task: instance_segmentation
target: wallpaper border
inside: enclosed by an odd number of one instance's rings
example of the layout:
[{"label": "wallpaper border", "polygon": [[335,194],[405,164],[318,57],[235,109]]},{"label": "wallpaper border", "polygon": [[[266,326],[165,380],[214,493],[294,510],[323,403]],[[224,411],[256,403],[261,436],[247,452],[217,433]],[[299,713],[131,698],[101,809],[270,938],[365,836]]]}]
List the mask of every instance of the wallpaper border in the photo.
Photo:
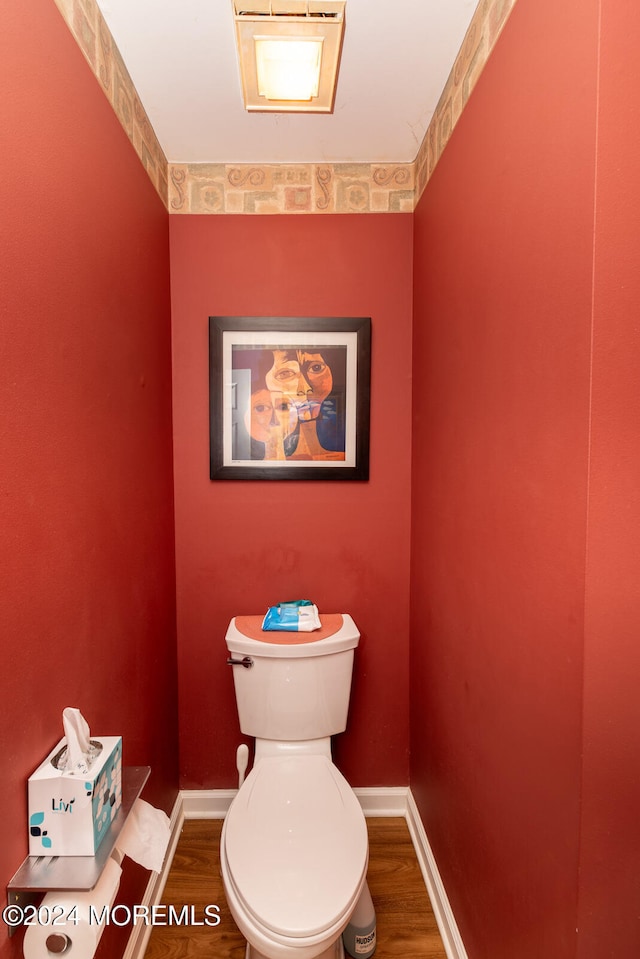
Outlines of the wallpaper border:
[{"label": "wallpaper border", "polygon": [[124,129],[166,209],[172,214],[247,214],[400,213],[413,211],[449,140],[472,91],[517,0],[480,0],[414,162],[392,163],[243,164],[171,163],[165,156],[118,49],[95,0],[54,0]]}]

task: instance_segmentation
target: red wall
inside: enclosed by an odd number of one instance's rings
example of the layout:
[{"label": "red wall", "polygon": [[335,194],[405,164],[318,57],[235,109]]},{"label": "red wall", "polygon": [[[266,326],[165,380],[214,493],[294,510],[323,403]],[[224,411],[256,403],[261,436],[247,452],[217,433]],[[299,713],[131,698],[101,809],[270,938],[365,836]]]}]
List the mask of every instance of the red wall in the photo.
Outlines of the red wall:
[{"label": "red wall", "polygon": [[[0,510],[0,636],[5,659],[0,674],[0,754],[2,758],[2,818],[0,824],[0,878],[3,889],[27,853],[26,781],[62,733],[61,713],[66,704],[80,707],[95,734],[123,734],[125,765],[150,764],[153,772],[144,797],[170,811],[177,789],[174,580],[171,447],[168,216],[52,0],[25,0],[2,11],[0,124],[4,139],[0,196],[2,212],[0,433],[2,450]],[[121,895],[140,901],[149,873],[128,863]],[[22,956],[22,935],[9,941],[0,929],[0,957]],[[118,954],[115,943],[131,930],[105,932],[104,954]]]},{"label": "red wall", "polygon": [[640,648],[640,449],[638,419],[640,404],[639,328],[640,276],[640,141],[638,130],[637,93],[640,77],[640,10],[628,0],[607,0],[602,4],[597,164],[598,171],[593,314],[593,378],[585,624],[585,702],[583,816],[579,926],[580,938],[579,959],[600,959],[604,956],[633,957],[640,955],[640,923],[637,916],[640,899],[640,787],[639,783],[640,729]]},{"label": "red wall", "polygon": [[[173,217],[171,221],[171,265],[173,318],[177,600],[178,608],[181,770],[184,787],[232,787],[236,781],[235,752],[240,736],[224,637],[229,620],[235,614],[264,612],[268,606],[283,599],[310,598],[323,610],[351,612],[363,635],[357,654],[348,733],[336,741],[335,760],[354,785],[408,783],[408,634],[410,505],[411,275],[412,216]],[[369,482],[211,482],[209,478],[208,401],[208,316],[229,315],[372,316],[371,470]]]},{"label": "red wall", "polygon": [[[169,320],[169,237],[171,248],[181,771],[183,786],[231,787],[239,732],[223,637],[229,618],[292,596],[311,596],[322,609],[351,611],[361,629],[348,733],[335,742],[336,761],[354,785],[408,783],[411,720],[411,783],[470,959],[630,959],[637,956],[640,840],[638,652],[640,531],[637,341],[640,152],[636,118],[640,16],[632,0],[519,0],[414,216],[172,218],[168,217],[51,0],[26,0],[5,12],[2,34],[0,124],[11,137],[0,180],[2,211],[0,435],[2,439],[0,626],[6,665],[0,676],[0,748],[4,761],[0,872],[6,883],[27,852],[25,779],[60,735],[62,707],[80,705],[96,733],[123,733],[126,763],[153,766],[145,797],[169,811],[176,793],[178,732],[173,548]],[[371,475],[370,483],[211,483],[208,477],[208,315],[213,314],[371,315],[373,324]],[[128,863],[121,899],[139,902],[148,873]],[[105,933],[100,954],[118,955],[129,929]],[[0,940],[1,959],[22,955],[19,937]]]},{"label": "red wall", "polygon": [[640,533],[637,340],[640,162],[636,109],[640,15],[633,3],[519,0],[415,214],[415,264],[412,596],[411,782],[468,954],[473,959],[576,959],[632,959],[640,947],[637,913],[640,846],[638,774],[640,589],[637,576]]}]

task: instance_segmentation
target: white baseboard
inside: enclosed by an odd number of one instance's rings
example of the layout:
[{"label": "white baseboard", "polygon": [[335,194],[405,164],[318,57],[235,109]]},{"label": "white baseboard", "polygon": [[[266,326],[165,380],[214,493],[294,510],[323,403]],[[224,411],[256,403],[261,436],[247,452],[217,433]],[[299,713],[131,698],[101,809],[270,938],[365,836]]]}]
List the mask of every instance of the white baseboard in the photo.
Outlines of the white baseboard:
[{"label": "white baseboard", "polygon": [[355,788],[354,792],[359,799],[366,816],[400,816],[406,819],[411,838],[448,959],[468,959],[454,916],[452,911],[416,804],[410,789],[406,787],[382,787],[380,788]]},{"label": "white baseboard", "polygon": [[238,789],[228,790],[182,790],[179,796],[182,798],[184,819],[220,819],[224,818],[233,799],[237,793]]},{"label": "white baseboard", "polygon": [[[362,787],[353,789],[367,817],[399,816],[406,819],[413,844],[448,959],[468,959],[416,804],[408,787]],[[237,791],[233,790],[182,790],[178,795],[171,818],[171,837],[161,874],[152,873],[145,894],[143,905],[159,904],[164,889],[180,834],[185,819],[223,819]],[[143,959],[151,930],[151,926],[134,926],[123,959]]]},{"label": "white baseboard", "polygon": [[[219,819],[224,818],[233,799],[237,793],[236,789],[229,790],[185,790],[181,792],[184,819]],[[406,817],[408,787],[360,787],[353,790],[359,800],[366,816],[397,816]]]},{"label": "white baseboard", "polygon": [[[149,907],[149,909],[160,902],[169,873],[184,821],[183,804],[182,798],[179,794],[174,805],[170,819],[170,837],[161,873],[151,872],[150,876],[141,905]],[[149,924],[134,924],[123,955],[123,959],[143,959],[153,927]]]},{"label": "white baseboard", "polygon": [[466,951],[461,937],[441,878],[414,798],[409,789],[407,799],[406,820],[431,903],[448,959],[468,959]]},{"label": "white baseboard", "polygon": [[370,817],[406,817],[408,787],[356,787],[353,791],[360,802],[365,816]]}]

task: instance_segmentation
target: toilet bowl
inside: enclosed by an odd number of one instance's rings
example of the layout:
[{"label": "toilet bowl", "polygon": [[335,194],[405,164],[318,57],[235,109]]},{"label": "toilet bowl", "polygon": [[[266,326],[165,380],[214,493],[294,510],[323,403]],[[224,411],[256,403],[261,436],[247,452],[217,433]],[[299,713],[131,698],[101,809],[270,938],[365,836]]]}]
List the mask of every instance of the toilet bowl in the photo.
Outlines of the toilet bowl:
[{"label": "toilet bowl", "polygon": [[331,758],[331,736],[345,730],[354,650],[360,637],[352,618],[346,615],[333,616],[319,637],[272,633],[266,638],[259,633],[259,617],[243,617],[232,620],[226,638],[230,656],[242,732],[256,737],[254,766],[237,793],[226,816],[221,836],[220,862],[227,903],[237,925],[247,941],[247,959],[343,959],[342,937],[366,884],[368,841],[366,823],[359,801]]},{"label": "toilet bowl", "polygon": [[368,843],[366,825],[362,810],[348,783],[326,755],[297,755],[261,759],[250,773],[233,802],[226,817],[221,838],[221,867],[229,908],[241,932],[256,952],[271,959],[313,959],[324,954],[340,937],[353,912],[365,882],[368,859]]}]

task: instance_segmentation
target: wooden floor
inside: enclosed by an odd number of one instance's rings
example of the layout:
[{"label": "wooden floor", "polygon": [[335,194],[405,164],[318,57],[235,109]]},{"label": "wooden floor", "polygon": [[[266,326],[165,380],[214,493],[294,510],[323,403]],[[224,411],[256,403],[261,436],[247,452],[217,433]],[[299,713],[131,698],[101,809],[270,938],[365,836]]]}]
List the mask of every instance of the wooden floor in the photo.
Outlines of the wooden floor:
[{"label": "wooden floor", "polygon": [[[203,922],[205,905],[219,905],[221,920],[219,925],[154,925],[145,955],[147,959],[244,959],[245,943],[227,908],[219,868],[219,843],[222,820],[187,820],[184,824],[161,902],[173,906],[177,914],[185,905],[194,907],[193,917]],[[401,818],[368,818],[367,822],[370,847],[368,881],[377,916],[377,959],[447,959],[430,904],[405,820]]]}]

